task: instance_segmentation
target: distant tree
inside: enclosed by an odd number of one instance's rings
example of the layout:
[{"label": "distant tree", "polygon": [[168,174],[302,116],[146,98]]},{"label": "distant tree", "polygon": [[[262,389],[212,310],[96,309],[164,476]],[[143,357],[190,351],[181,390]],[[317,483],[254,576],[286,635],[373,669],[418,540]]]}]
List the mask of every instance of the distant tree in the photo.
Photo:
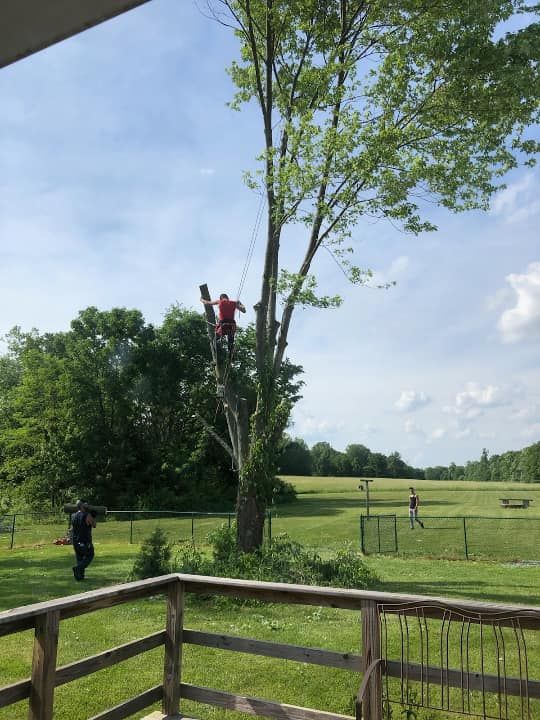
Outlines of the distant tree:
[{"label": "distant tree", "polygon": [[387,473],[389,477],[398,478],[403,478],[408,476],[408,468],[406,464],[402,459],[399,452],[395,451],[390,454],[387,459]]},{"label": "distant tree", "polygon": [[487,449],[483,448],[478,468],[478,480],[483,481],[489,481],[491,477],[489,458],[489,454]]},{"label": "distant tree", "polygon": [[307,444],[303,439],[299,438],[292,439],[286,438],[284,443],[279,462],[279,473],[286,475],[310,476],[312,473],[313,466],[311,453]]},{"label": "distant tree", "polygon": [[335,452],[328,442],[319,442],[311,447],[311,454],[313,466],[313,474],[317,476],[330,476],[333,474],[334,468],[333,456]]},{"label": "distant tree", "polygon": [[368,463],[371,452],[367,447],[361,444],[349,444],[346,449],[345,452],[349,460],[351,474],[357,477],[361,477],[365,474],[364,470]]},{"label": "distant tree", "polygon": [[530,483],[540,483],[540,442],[537,442],[521,451],[520,466],[522,481]]},{"label": "distant tree", "polygon": [[348,477],[352,475],[350,459],[347,454],[339,451],[335,451],[333,458],[334,474],[339,477]]},{"label": "distant tree", "polygon": [[364,471],[365,477],[386,477],[388,474],[387,458],[383,453],[371,452],[369,459]]}]

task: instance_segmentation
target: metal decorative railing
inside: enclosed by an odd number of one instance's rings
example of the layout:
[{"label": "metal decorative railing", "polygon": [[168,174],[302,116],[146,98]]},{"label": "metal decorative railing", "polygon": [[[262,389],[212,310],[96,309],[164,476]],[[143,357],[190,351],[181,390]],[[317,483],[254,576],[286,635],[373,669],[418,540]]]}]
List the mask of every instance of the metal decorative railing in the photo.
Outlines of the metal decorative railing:
[{"label": "metal decorative railing", "polygon": [[[177,715],[183,699],[258,716],[290,720],[351,720],[349,716],[321,709],[301,707],[249,695],[249,675],[242,694],[182,682],[182,646],[186,644],[286,660],[346,670],[356,674],[360,686],[355,717],[370,720],[395,719],[394,703],[398,703],[397,715],[410,719],[418,708],[428,708],[430,719],[447,718],[449,713],[498,720],[538,720],[540,716],[540,681],[529,677],[532,671],[530,643],[536,643],[533,654],[539,657],[540,608],[459,601],[440,598],[229,579],[179,574],[173,574],[0,612],[0,637],[34,628],[34,647],[31,676],[0,688],[0,709],[28,699],[28,720],[52,720],[55,712],[55,688],[153,649],[164,646],[163,682],[94,716],[91,720],[121,720],[160,702],[165,715]],[[184,628],[184,602],[187,593],[257,599],[263,602],[325,607],[357,611],[361,620],[361,654],[287,644]],[[167,617],[164,630],[57,668],[58,638],[62,620],[161,593],[166,597]]]},{"label": "metal decorative railing", "polygon": [[[497,720],[533,720],[531,699],[540,697],[540,683],[531,680],[525,629],[534,615],[527,611],[477,613],[436,604],[426,605],[378,605],[381,630],[381,655],[384,681],[383,700],[386,705],[392,702],[408,707],[421,707],[456,713],[461,715]],[[392,686],[391,677],[398,677],[400,681]]]}]

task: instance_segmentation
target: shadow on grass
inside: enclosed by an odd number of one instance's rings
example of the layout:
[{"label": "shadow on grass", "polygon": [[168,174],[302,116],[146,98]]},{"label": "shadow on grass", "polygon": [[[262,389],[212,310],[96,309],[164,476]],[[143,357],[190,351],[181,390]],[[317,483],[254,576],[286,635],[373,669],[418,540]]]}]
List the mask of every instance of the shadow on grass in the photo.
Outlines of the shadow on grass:
[{"label": "shadow on grass", "polygon": [[[366,513],[365,502],[361,497],[357,499],[319,497],[321,496],[302,496],[301,501],[272,507],[272,512],[279,517],[300,516],[322,516],[337,515],[350,510],[357,510],[359,515]],[[395,500],[386,500],[370,499],[370,510],[371,514],[377,514],[382,510],[390,508],[394,510],[400,506]],[[433,509],[447,505],[456,505],[452,500],[428,500],[422,503],[422,509],[429,507]],[[408,513],[407,506],[405,502],[403,513]]]},{"label": "shadow on grass", "polygon": [[454,596],[456,600],[465,598],[493,602],[502,602],[526,604],[537,602],[532,598],[524,597],[523,592],[527,590],[538,591],[538,585],[526,585],[520,584],[520,593],[512,592],[510,588],[507,592],[493,592],[494,584],[477,580],[465,581],[461,579],[455,580],[428,581],[411,579],[406,581],[385,581],[376,584],[373,589],[375,590],[401,594],[414,594],[436,596]]},{"label": "shadow on grass", "polygon": [[95,559],[87,570],[87,577],[84,582],[76,582],[71,571],[75,562],[74,553],[68,548],[59,548],[60,554],[56,557],[41,554],[39,547],[35,551],[35,556],[29,556],[29,550],[25,548],[24,555],[13,550],[13,555],[3,554],[0,563],[0,611],[28,604],[32,604],[54,598],[83,592],[118,583],[124,582],[131,568],[133,559],[125,555],[103,550],[98,545]]}]

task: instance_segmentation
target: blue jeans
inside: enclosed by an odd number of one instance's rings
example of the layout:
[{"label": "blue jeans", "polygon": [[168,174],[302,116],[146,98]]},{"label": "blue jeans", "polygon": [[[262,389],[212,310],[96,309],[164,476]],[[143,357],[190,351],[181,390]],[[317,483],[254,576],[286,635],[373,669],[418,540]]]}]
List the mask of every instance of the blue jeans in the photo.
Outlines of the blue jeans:
[{"label": "blue jeans", "polygon": [[74,572],[76,579],[80,580],[84,579],[85,571],[92,561],[94,557],[94,548],[92,543],[74,543],[74,548],[76,556],[76,565],[74,569]]}]

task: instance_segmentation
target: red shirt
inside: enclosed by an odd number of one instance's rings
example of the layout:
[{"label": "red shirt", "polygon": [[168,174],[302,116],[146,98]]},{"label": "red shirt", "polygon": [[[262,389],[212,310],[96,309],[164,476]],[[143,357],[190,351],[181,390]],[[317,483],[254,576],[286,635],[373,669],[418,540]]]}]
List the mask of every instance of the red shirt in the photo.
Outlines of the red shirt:
[{"label": "red shirt", "polygon": [[235,312],[237,308],[237,302],[229,300],[220,300],[218,306],[218,314],[219,320],[234,322],[234,318]]}]

